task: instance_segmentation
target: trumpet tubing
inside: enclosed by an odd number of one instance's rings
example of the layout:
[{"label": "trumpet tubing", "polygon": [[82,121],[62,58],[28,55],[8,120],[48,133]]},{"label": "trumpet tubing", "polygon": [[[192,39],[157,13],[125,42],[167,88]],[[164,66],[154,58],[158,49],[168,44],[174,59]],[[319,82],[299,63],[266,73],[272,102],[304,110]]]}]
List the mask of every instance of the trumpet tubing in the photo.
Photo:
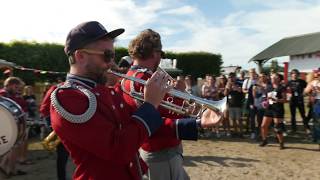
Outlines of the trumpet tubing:
[{"label": "trumpet tubing", "polygon": [[[171,89],[168,93],[172,96],[182,99],[188,103],[183,103],[182,107],[171,102],[163,100],[160,105],[161,106],[165,108],[180,114],[187,114],[192,117],[199,117],[206,108],[210,109],[216,112],[216,113],[223,114],[223,113],[226,109],[226,105],[227,99],[226,97],[221,100],[217,101],[214,101],[201,98],[185,92],[180,91],[175,89]],[[125,75],[117,72],[111,71],[107,72],[112,74],[128,80],[130,80],[139,83],[143,85],[146,85],[146,81],[141,79]],[[128,95],[130,95],[134,98],[141,101],[144,101],[142,93],[132,92]],[[198,112],[191,114],[190,113],[188,109],[190,106],[194,106],[194,110],[196,107],[200,107],[198,111]]]}]

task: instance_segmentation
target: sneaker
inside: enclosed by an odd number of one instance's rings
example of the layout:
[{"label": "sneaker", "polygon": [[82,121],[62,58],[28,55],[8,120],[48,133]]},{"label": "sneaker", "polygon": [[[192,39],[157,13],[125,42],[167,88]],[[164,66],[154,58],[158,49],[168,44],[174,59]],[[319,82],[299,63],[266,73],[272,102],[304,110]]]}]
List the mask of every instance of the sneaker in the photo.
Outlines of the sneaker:
[{"label": "sneaker", "polygon": [[255,133],[251,133],[250,139],[252,139],[252,140],[256,138],[256,134]]},{"label": "sneaker", "polygon": [[268,141],[267,140],[263,140],[259,145],[261,147],[263,147],[267,145],[268,143]]}]

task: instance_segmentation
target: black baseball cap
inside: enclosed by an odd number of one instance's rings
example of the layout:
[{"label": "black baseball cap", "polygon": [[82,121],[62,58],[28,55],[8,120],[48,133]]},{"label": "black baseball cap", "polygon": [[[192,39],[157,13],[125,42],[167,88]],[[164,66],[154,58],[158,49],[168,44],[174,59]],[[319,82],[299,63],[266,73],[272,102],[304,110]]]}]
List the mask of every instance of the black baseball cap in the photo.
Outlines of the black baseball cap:
[{"label": "black baseball cap", "polygon": [[109,32],[105,29],[103,25],[96,21],[88,21],[90,22],[85,22],[78,25],[70,31],[67,37],[64,50],[65,52],[68,56],[78,49],[79,49],[90,43],[103,38],[108,38],[106,37],[113,39],[115,38],[124,32],[124,29],[120,28]]}]

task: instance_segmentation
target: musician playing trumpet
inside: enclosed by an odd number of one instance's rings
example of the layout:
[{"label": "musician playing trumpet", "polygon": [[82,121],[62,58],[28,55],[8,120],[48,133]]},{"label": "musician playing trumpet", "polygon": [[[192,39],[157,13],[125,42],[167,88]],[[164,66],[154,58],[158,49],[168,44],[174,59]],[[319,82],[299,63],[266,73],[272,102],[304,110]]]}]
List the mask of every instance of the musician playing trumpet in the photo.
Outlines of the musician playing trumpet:
[{"label": "musician playing trumpet", "polygon": [[[197,121],[193,118],[187,118],[182,115],[174,113],[170,110],[160,107],[159,110],[164,122],[156,132],[143,142],[140,151],[140,155],[149,167],[148,176],[149,180],[181,180],[190,179],[183,167],[182,149],[181,140],[196,140],[198,136],[197,131],[197,126],[212,126],[218,123],[220,118],[216,113],[207,111],[203,114],[202,119]],[[133,60],[133,64],[127,73],[127,76],[147,80],[157,70],[160,62],[164,54],[162,50],[162,46],[160,34],[150,29],[146,29],[137,35],[129,44],[129,54]],[[124,79],[122,79],[121,86],[125,102],[130,105],[133,110],[134,111],[141,107],[143,102],[142,102],[132,97],[135,94],[143,93],[143,85],[139,83]],[[166,95],[163,100],[179,105],[183,104],[183,100],[176,97],[171,97],[170,95]],[[180,87],[178,82],[176,87]],[[184,91],[185,87],[180,90]]]},{"label": "musician playing trumpet", "polygon": [[[70,69],[65,82],[59,85],[52,91],[51,96],[50,116],[52,123],[52,127],[69,153],[76,166],[73,179],[82,180],[118,179],[125,180],[140,180],[146,169],[144,162],[138,157],[138,150],[145,140],[156,133],[157,131],[165,122],[161,117],[157,109],[164,96],[172,88],[166,84],[170,77],[166,73],[157,72],[153,73],[147,81],[143,91],[143,97],[144,101],[137,109],[133,109],[127,105],[122,96],[115,88],[110,88],[105,86],[104,74],[110,67],[115,56],[114,51],[114,39],[119,35],[123,33],[125,29],[118,29],[108,32],[98,21],[88,21],[80,24],[72,29],[69,33],[67,37],[64,50],[69,59]],[[200,121],[208,126],[218,121],[217,113],[210,111],[206,111]],[[185,131],[196,132],[196,120],[183,130]],[[169,132],[175,132],[176,126],[177,125],[173,124],[167,127]]]}]

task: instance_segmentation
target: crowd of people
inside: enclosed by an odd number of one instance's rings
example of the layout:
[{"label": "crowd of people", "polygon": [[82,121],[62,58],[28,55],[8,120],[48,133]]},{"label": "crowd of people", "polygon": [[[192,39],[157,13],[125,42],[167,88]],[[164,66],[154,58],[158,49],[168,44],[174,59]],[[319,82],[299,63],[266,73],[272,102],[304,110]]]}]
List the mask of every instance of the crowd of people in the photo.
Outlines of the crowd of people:
[{"label": "crowd of people", "polygon": [[[105,179],[107,174],[112,179],[139,179],[143,178],[152,180],[173,179],[190,179],[183,167],[183,151],[181,140],[196,140],[200,137],[208,138],[214,136],[218,139],[222,136],[240,138],[249,137],[259,142],[259,146],[264,147],[268,144],[268,132],[271,126],[274,131],[281,150],[285,148],[285,135],[297,132],[296,113],[297,107],[300,113],[306,135],[312,135],[313,141],[320,145],[320,83],[318,79],[320,75],[320,69],[309,75],[307,82],[301,79],[299,71],[295,69],[290,72],[291,78],[286,84],[281,74],[274,72],[267,74],[262,72],[258,74],[254,69],[250,69],[248,78],[244,72],[237,74],[233,72],[228,74],[217,77],[209,74],[200,82],[195,83],[195,78],[189,75],[179,76],[172,83],[172,77],[157,68],[164,55],[160,34],[150,29],[146,29],[140,33],[130,42],[128,50],[130,56],[123,57],[117,66],[114,61],[114,39],[125,31],[120,29],[109,32],[99,23],[95,21],[81,23],[71,30],[67,37],[64,49],[69,61],[70,69],[65,81],[49,86],[43,94],[43,99],[37,101],[31,86],[25,84],[20,78],[12,76],[6,79],[0,92],[0,96],[8,97],[18,103],[26,114],[26,121],[36,121],[40,118],[45,126],[41,125],[39,133],[42,140],[45,136],[44,127],[50,128],[47,132],[53,130],[60,139],[61,143],[57,145],[57,175],[59,180],[66,179],[66,164],[70,155],[76,166],[73,179]],[[184,104],[183,99],[172,97],[167,93],[173,88],[206,99],[216,101],[227,97],[227,111],[219,112],[208,110],[204,111],[200,117],[194,118],[175,113],[160,105],[163,100],[179,105]],[[15,175],[23,175],[27,173],[16,168],[18,164],[25,165],[34,163],[27,158],[29,126],[24,137],[1,159],[0,170],[9,177]],[[124,79],[107,72],[110,69],[120,72],[129,77],[146,80],[146,85]],[[285,124],[285,109],[283,105],[289,103],[291,118],[289,130]],[[305,111],[305,99],[308,99],[309,113]],[[313,127],[309,126],[312,118]]]},{"label": "crowd of people", "polygon": [[[282,75],[273,71],[269,74],[262,72],[257,74],[255,69],[249,69],[249,77],[245,77],[244,72],[239,73],[238,77],[232,72],[227,75],[222,75],[218,77],[211,75],[207,75],[201,85],[192,83],[192,76],[179,77],[180,81],[185,81],[185,91],[206,99],[217,100],[227,97],[228,101],[228,108],[224,115],[222,123],[211,129],[202,131],[202,136],[207,137],[213,135],[218,138],[222,136],[244,138],[246,133],[252,139],[259,141],[261,147],[268,145],[268,130],[272,127],[276,134],[275,134],[280,145],[280,149],[284,149],[284,137],[289,133],[295,134],[297,130],[296,113],[296,109],[298,109],[301,117],[306,137],[312,137],[313,142],[318,142],[319,137],[317,128],[318,128],[317,112],[313,107],[317,107],[319,90],[318,85],[318,77],[320,74],[320,69],[315,70],[307,76],[306,81],[300,78],[300,73],[297,69],[293,69],[290,73],[290,78],[287,84],[284,80]],[[284,118],[285,114],[285,110],[290,111],[290,119],[287,123]],[[284,106],[285,102],[289,104],[288,110]],[[313,129],[310,125],[311,119],[313,119]],[[288,123],[290,124],[289,129],[285,128]],[[310,110],[306,113],[305,106]]]}]

